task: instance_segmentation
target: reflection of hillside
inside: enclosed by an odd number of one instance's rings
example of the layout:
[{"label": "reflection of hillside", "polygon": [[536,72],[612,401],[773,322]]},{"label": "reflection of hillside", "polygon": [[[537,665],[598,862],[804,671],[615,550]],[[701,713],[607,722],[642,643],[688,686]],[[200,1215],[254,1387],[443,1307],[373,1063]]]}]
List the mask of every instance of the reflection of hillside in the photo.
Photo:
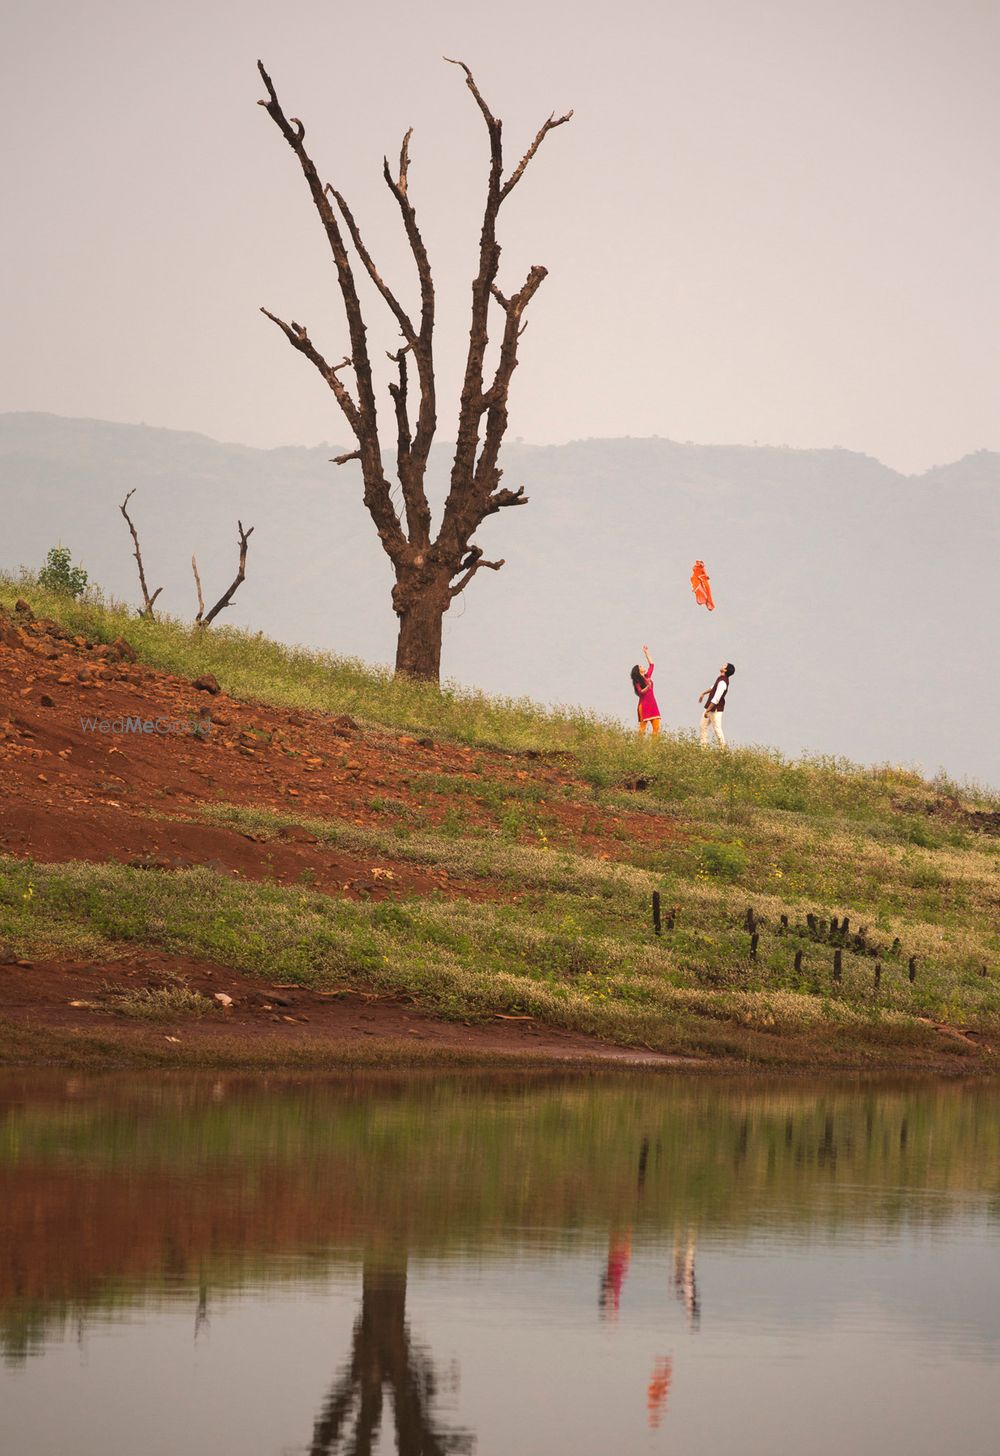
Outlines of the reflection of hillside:
[{"label": "reflection of hillside", "polygon": [[108,1304],[133,1303],[166,1291],[237,1288],[251,1281],[299,1276],[304,1259],[317,1274],[363,1247],[399,1254],[498,1249],[532,1241],[530,1230],[568,1229],[605,1239],[611,1227],[632,1227],[634,1240],[672,1242],[676,1228],[696,1228],[702,1242],[716,1229],[746,1233],[778,1225],[816,1234],[862,1224],[890,1231],[917,1220],[947,1222],[955,1210],[948,1192],[989,1198],[1000,1216],[1000,1129],[995,1090],[978,1085],[874,1091],[652,1081],[494,1086],[438,1083],[273,1084],[197,1079],[166,1083],[0,1084],[0,1337],[9,1355],[24,1353],[52,1322]]}]

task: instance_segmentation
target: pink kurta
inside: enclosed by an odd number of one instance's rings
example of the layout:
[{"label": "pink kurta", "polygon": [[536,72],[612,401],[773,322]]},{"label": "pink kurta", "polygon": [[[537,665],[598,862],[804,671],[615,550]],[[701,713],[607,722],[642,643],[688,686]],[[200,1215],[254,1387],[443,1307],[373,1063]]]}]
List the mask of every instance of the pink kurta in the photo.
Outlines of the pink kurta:
[{"label": "pink kurta", "polygon": [[654,664],[650,662],[644,675],[648,686],[640,694],[638,704],[638,715],[639,721],[643,721],[661,716],[656,700],[652,684]]}]

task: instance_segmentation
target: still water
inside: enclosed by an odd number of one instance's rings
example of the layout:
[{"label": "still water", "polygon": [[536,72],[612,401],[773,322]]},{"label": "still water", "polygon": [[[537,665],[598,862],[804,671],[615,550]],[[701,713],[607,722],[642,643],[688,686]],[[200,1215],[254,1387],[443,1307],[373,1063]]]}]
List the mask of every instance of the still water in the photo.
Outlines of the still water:
[{"label": "still water", "polygon": [[604,1456],[662,1452],[687,1456],[940,1456],[995,1456],[1000,1447],[1000,1088],[984,1084],[779,1084],[680,1079],[502,1080],[360,1077],[335,1082],[206,1076],[163,1079],[11,1078],[0,1079],[0,1450],[7,1456],[381,1456],[445,1456]]}]

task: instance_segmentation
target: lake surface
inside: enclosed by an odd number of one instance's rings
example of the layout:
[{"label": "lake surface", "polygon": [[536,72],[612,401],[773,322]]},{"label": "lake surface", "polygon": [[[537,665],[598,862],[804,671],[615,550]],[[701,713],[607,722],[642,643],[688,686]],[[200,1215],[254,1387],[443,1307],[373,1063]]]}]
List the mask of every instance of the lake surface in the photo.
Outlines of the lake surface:
[{"label": "lake surface", "polygon": [[362,1076],[336,1081],[218,1076],[106,1078],[0,1077],[0,1450],[7,1456],[367,1456],[398,1451],[404,1456],[605,1456],[660,1452],[688,1456],[940,1456],[995,1456],[1000,1447],[1000,1091],[995,1084],[773,1083],[654,1077],[496,1080]]}]

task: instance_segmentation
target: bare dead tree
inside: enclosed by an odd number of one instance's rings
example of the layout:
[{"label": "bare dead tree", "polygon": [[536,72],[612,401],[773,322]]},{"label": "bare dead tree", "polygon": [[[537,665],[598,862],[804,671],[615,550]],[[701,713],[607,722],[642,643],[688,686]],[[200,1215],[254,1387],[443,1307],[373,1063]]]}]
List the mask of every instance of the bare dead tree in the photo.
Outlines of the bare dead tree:
[{"label": "bare dead tree", "polygon": [[198,605],[198,613],[196,618],[196,622],[200,622],[203,618],[205,609],[200,576],[198,570],[195,554],[192,554],[191,562],[195,582]]},{"label": "bare dead tree", "polygon": [[[452,603],[481,569],[500,570],[505,560],[489,561],[472,538],[485,519],[503,509],[528,503],[523,489],[500,488],[499,452],[508,423],[508,395],[527,307],[548,271],[535,264],[518,291],[506,297],[497,285],[501,250],[495,233],[500,208],[521,179],[548,132],[568,121],[573,113],[547,119],[512,172],[505,179],[501,121],[491,113],[466,63],[456,60],[486,124],[491,152],[477,273],[473,281],[469,345],[460,400],[455,454],[441,523],[434,539],[424,477],[437,424],[433,349],[435,294],[430,264],[408,189],[410,131],[403,137],[397,173],[384,157],[383,177],[398,206],[416,269],[420,292],[420,320],[414,321],[379,273],[346,200],[332,185],[324,184],[304,144],[305,129],[298,117],[287,118],[262,62],[257,65],[269,97],[261,102],[297,157],[330,246],[347,321],[350,354],[332,366],[312,342],[306,327],[261,310],[325,379],[352,432],[357,447],[335,459],[336,465],[359,460],[366,506],[394,570],[393,607],[399,619],[396,672],[439,681],[443,618]],[[396,472],[402,497],[403,519],[395,507],[380,448],[375,387],[364,319],[342,224],[361,265],[395,319],[403,343],[390,357],[398,376],[389,386],[396,424]],[[487,382],[486,358],[493,307],[500,309],[499,358]],[[414,405],[410,399],[411,364],[417,388]],[[354,392],[340,374],[353,372]]]},{"label": "bare dead tree", "polygon": [[198,594],[199,610],[196,620],[196,625],[207,627],[222,610],[228,606],[239,587],[245,579],[245,571],[249,537],[255,529],[252,525],[246,532],[238,520],[239,542],[239,558],[237,574],[233,582],[209,611],[205,613],[200,580],[195,559],[192,555],[192,562]]},{"label": "bare dead tree", "polygon": [[150,596],[147,586],[138,535],[133,522],[127,510],[128,503],[135,491],[134,487],[127,494],[119,508],[128,526],[134,546],[134,556],[137,563],[141,589],[143,598],[143,606],[139,615],[154,620],[153,605],[162,590],[161,586]]}]

